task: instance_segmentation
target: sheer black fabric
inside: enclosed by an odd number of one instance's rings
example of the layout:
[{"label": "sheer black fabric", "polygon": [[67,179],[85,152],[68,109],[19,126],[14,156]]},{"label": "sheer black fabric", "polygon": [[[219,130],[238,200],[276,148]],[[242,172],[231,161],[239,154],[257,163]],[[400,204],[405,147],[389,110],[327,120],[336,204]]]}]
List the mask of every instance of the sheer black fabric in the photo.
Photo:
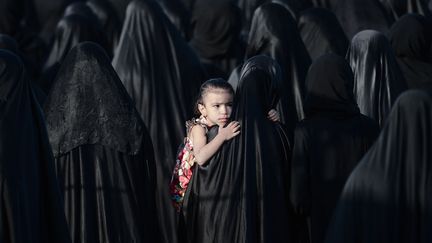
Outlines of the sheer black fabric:
[{"label": "sheer black fabric", "polygon": [[162,242],[175,243],[177,238],[176,225],[176,214],[172,205],[169,193],[169,183],[175,163],[176,154],[178,146],[183,140],[185,133],[184,122],[192,116],[193,102],[204,79],[204,75],[198,58],[165,15],[156,1],[132,1],[128,7],[120,41],[113,60],[113,65],[135,103],[137,109],[149,130],[154,145],[157,170],[158,185],[157,203],[159,219],[164,238]]},{"label": "sheer black fabric", "polygon": [[353,92],[361,113],[372,118],[382,126],[394,102],[399,95],[401,93],[407,89],[406,83],[401,70],[398,64],[392,48],[387,38],[382,34],[376,31],[371,30],[367,30],[359,33],[353,38],[346,58],[350,64],[354,74],[354,87]]},{"label": "sheer black fabric", "polygon": [[234,242],[239,243],[270,242],[291,242],[289,203],[288,197],[289,179],[289,163],[290,153],[287,135],[278,123],[271,122],[267,117],[267,112],[276,105],[278,86],[280,77],[276,63],[268,57],[259,56],[248,60],[244,66],[235,98],[232,119],[241,122],[241,133],[230,141],[225,143],[219,151],[204,166],[196,166],[184,207],[183,214],[186,220],[186,230],[181,232],[188,232],[189,242]]},{"label": "sheer black fabric", "polygon": [[151,141],[147,131],[127,92],[115,72],[105,51],[95,43],[85,42],[73,48],[64,61],[44,107],[50,142],[55,154],[57,174],[65,200],[65,210],[73,243],[87,242],[159,242],[155,203],[155,165]]},{"label": "sheer black fabric", "polygon": [[300,34],[312,60],[315,60],[323,54],[332,53],[336,54],[340,56],[345,56],[349,43],[349,42],[339,22],[334,14],[329,10],[322,8],[312,8],[301,12],[298,21],[298,25]]},{"label": "sheer black fabric", "polygon": [[352,94],[353,82],[353,75],[349,64],[341,57],[332,54],[328,54],[320,58],[311,65],[307,77],[306,118],[300,122],[296,128],[295,133],[291,177],[291,198],[296,213],[300,216],[310,219],[309,228],[312,243],[323,242],[333,209],[336,205],[341,191],[346,180],[353,169],[374,141],[379,131],[379,127],[372,119],[360,114]]},{"label": "sheer black fabric", "polygon": [[393,22],[391,17],[387,15],[387,13],[379,0],[338,0],[336,5],[333,10],[346,34],[350,41],[354,35],[363,30],[370,29],[379,31],[383,33],[387,32]]},{"label": "sheer black fabric", "polygon": [[71,242],[63,209],[62,202],[54,167],[54,162],[46,131],[45,124],[41,108],[35,98],[23,64],[15,54],[5,50],[0,50],[0,173],[1,209],[0,238],[1,242],[24,243],[54,242],[65,243]]},{"label": "sheer black fabric", "polygon": [[282,123],[286,125],[289,132],[292,133],[296,123],[304,117],[303,108],[303,103],[304,83],[307,71],[311,62],[309,55],[302,41],[295,21],[284,7],[275,3],[268,3],[261,6],[255,11],[249,36],[248,45],[246,52],[246,58],[261,54],[268,55],[277,61],[281,67],[282,71],[282,81],[280,93],[280,101],[278,105],[278,110],[280,114]]},{"label": "sheer black fabric", "polygon": [[118,43],[119,38],[121,33],[122,23],[116,12],[114,8],[110,2],[105,0],[90,0],[86,2],[86,3],[97,17],[104,31],[108,41],[107,45],[112,50],[106,50],[110,52],[108,53],[113,53]]},{"label": "sheer black fabric", "polygon": [[432,204],[431,197],[432,191],[431,168],[432,154],[430,149],[432,145],[432,131],[430,125],[432,121],[432,101],[431,94],[420,90],[408,91],[398,98],[379,137],[374,145],[359,163],[348,179],[340,198],[325,240],[330,243],[349,242],[368,242],[372,243],[385,242],[403,243],[401,242],[424,243],[432,241],[430,230],[432,226]]},{"label": "sheer black fabric", "polygon": [[48,92],[60,66],[63,60],[71,49],[79,43],[85,41],[92,41],[98,43],[107,51],[111,50],[107,44],[107,39],[97,18],[90,9],[84,3],[76,3],[71,5],[65,10],[65,14],[62,19],[58,22],[50,52],[44,65],[43,71],[44,70],[39,82],[44,90]]},{"label": "sheer black fabric", "polygon": [[194,9],[191,23],[193,28],[192,37],[189,44],[196,50],[204,66],[216,66],[212,69],[221,69],[223,76],[217,76],[219,73],[211,72],[212,68],[207,68],[207,72],[210,78],[216,78],[221,77],[226,79],[233,69],[240,64],[243,58],[245,46],[240,40],[241,22],[240,10],[234,3],[227,1],[222,1],[204,0],[196,3]]},{"label": "sheer black fabric", "polygon": [[432,37],[432,23],[426,18],[417,14],[408,14],[403,17],[394,24],[389,32],[389,38],[409,88],[432,88],[432,53],[431,49]]},{"label": "sheer black fabric", "polygon": [[397,20],[404,15],[410,13],[415,13],[420,14],[426,16],[431,16],[431,12],[428,7],[428,3],[427,0],[380,0],[388,13],[394,20]]}]

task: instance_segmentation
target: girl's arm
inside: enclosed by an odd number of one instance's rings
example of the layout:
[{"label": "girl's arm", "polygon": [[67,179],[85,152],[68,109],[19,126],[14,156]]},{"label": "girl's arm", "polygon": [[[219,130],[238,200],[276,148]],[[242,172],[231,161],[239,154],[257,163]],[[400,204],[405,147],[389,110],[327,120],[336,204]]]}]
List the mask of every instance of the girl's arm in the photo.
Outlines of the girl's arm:
[{"label": "girl's arm", "polygon": [[196,162],[200,165],[202,165],[214,155],[225,141],[229,140],[239,134],[240,124],[233,121],[224,128],[220,127],[218,133],[214,139],[207,144],[206,143],[207,138],[206,137],[205,129],[198,125],[194,126],[191,131],[191,137],[195,159]]}]

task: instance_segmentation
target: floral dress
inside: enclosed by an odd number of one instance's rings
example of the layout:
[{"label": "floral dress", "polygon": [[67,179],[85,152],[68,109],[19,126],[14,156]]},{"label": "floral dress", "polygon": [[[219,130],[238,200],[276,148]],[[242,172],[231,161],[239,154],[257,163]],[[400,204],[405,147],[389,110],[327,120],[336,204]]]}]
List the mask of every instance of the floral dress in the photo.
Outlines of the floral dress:
[{"label": "floral dress", "polygon": [[179,146],[179,151],[176,158],[176,163],[171,180],[170,185],[170,192],[173,205],[178,213],[181,211],[184,196],[188,186],[190,180],[192,176],[193,168],[195,162],[195,158],[193,152],[193,145],[189,137],[191,130],[195,125],[199,125],[205,128],[207,133],[207,126],[202,123],[200,119],[193,119],[186,122],[186,127],[187,135],[184,139],[183,143]]}]

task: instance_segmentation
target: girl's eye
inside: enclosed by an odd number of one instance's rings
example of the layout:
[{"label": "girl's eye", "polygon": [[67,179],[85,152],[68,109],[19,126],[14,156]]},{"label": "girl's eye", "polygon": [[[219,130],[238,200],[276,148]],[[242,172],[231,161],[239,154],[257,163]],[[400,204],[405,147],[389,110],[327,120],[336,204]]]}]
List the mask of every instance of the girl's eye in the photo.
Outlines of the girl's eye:
[{"label": "girl's eye", "polygon": [[227,106],[232,107],[232,103],[228,103]]},{"label": "girl's eye", "polygon": [[219,108],[220,105],[215,105],[212,107]]}]

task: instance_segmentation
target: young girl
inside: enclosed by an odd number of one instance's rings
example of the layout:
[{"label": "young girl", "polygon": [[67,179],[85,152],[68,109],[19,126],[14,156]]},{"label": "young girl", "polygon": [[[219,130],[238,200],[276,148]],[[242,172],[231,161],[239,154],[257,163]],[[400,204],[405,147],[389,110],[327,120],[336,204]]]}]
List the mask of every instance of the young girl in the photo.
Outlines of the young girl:
[{"label": "young girl", "polygon": [[[234,91],[231,85],[223,79],[210,79],[201,85],[199,95],[195,107],[195,115],[200,117],[186,122],[187,134],[182,149],[178,155],[171,182],[170,188],[174,205],[179,212],[180,210],[184,195],[192,175],[192,171],[191,167],[195,164],[203,165],[215,154],[225,141],[229,140],[236,136],[240,133],[240,124],[236,121],[229,122],[232,110],[232,106],[234,95]],[[218,133],[211,141],[207,143],[207,136],[208,128],[217,125],[219,128]],[[268,112],[268,118],[273,121],[279,121],[279,114],[273,109]]]}]

